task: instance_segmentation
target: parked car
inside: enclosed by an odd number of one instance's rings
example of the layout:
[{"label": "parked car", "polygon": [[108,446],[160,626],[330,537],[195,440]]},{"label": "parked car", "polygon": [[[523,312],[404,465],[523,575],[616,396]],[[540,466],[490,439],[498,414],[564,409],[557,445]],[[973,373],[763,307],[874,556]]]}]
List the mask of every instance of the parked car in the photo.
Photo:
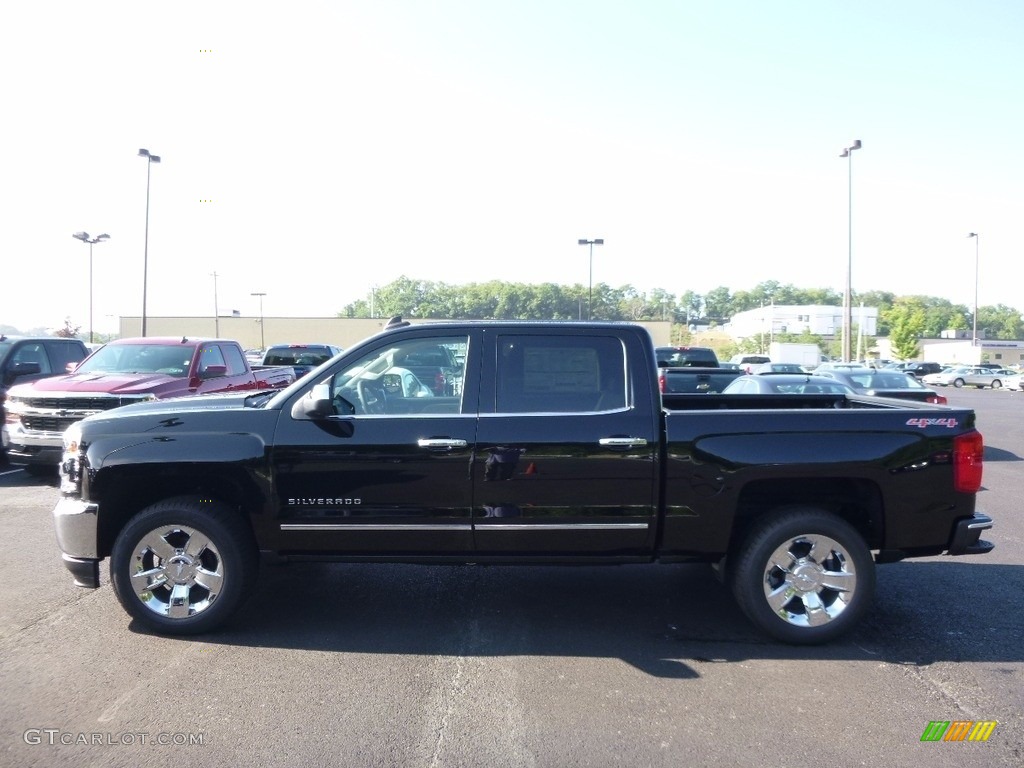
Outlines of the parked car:
[{"label": "parked car", "polygon": [[749,354],[737,354],[732,357],[730,362],[736,364],[746,373],[750,373],[754,365],[759,365],[772,362],[770,356]]},{"label": "parked car", "polygon": [[676,367],[672,368],[662,367],[658,369],[658,383],[660,392],[664,394],[697,394],[720,393],[737,377],[743,375],[743,371],[736,367]]},{"label": "parked car", "polygon": [[[665,395],[656,390],[654,344],[644,327],[622,323],[506,322],[492,320],[393,327],[356,345],[292,387],[274,393],[173,399],[130,406],[85,419],[65,431],[60,493],[52,518],[62,562],[78,585],[94,589],[109,583],[139,632],[179,635],[215,631],[258,589],[260,561],[308,560],[426,564],[577,565],[705,562],[717,565],[743,614],[773,639],[799,644],[828,642],[855,628],[874,602],[875,564],[916,557],[983,555],[995,546],[980,536],[995,523],[974,504],[982,483],[985,447],[973,411],[841,394],[794,396]],[[461,395],[391,398],[379,392],[406,353],[441,347],[463,361]],[[89,638],[110,626],[98,600],[88,600],[99,620],[83,615],[78,635]],[[949,585],[919,584],[918,589],[955,590],[962,586],[948,567]],[[110,577],[101,581],[100,563],[109,557]]]},{"label": "parked car", "polygon": [[665,367],[719,367],[719,361],[713,349],[707,347],[663,346],[655,349],[656,360],[658,368]]},{"label": "parked car", "polygon": [[821,377],[810,374],[773,373],[771,374],[755,374],[740,376],[725,387],[722,394],[736,394],[759,395],[769,394],[788,395],[824,394],[843,395],[855,394],[853,389],[838,381],[825,377]]},{"label": "parked car", "polygon": [[1019,391],[1024,391],[1024,373],[1018,371],[1002,380],[1003,387],[1010,390]]},{"label": "parked car", "polygon": [[268,348],[262,360],[262,365],[273,366],[289,366],[293,367],[297,379],[302,377],[318,366],[337,355],[342,351],[340,347],[324,344],[289,344],[287,345],[275,345]]},{"label": "parked car", "polygon": [[419,380],[427,385],[436,396],[451,397],[460,395],[462,391],[462,372],[465,363],[464,359],[460,361],[455,347],[451,345],[426,343],[418,345],[413,345],[396,356],[395,364],[412,372]]},{"label": "parked car", "polygon": [[7,336],[0,333],[0,463],[5,462],[10,439],[5,405],[8,388],[16,384],[21,384],[66,373],[89,354],[88,345],[76,338]]},{"label": "parked car", "polygon": [[917,401],[943,405],[948,403],[946,397],[925,386],[914,377],[905,372],[869,369],[860,370],[834,370],[824,371],[819,375],[834,379],[848,386],[859,394]]},{"label": "parked car", "polygon": [[751,374],[787,373],[796,374],[803,374],[808,372],[799,365],[792,363],[765,363],[751,367]]},{"label": "parked car", "polygon": [[849,370],[865,372],[869,372],[873,370],[869,367],[859,362],[826,362],[818,366],[814,371],[819,372],[834,370]]},{"label": "parked car", "polygon": [[940,372],[926,375],[922,378],[923,384],[937,386],[953,386],[959,388],[965,386],[973,386],[979,388],[990,387],[994,389],[1001,388],[1004,380],[1017,374],[1016,372],[1006,369],[993,369],[977,366],[956,366],[947,368]]},{"label": "parked car", "polygon": [[8,457],[12,463],[27,465],[29,473],[51,472],[61,460],[62,436],[67,428],[88,416],[135,403],[213,393],[235,393],[286,387],[296,380],[291,367],[249,367],[237,342],[223,339],[143,337],[116,340],[107,344],[79,363],[73,372],[15,385],[9,390],[7,398],[7,425],[10,439]]},{"label": "parked car", "polygon": [[905,365],[904,372],[919,378],[932,373],[937,373],[943,370],[943,366],[938,363],[932,362],[912,362]]}]

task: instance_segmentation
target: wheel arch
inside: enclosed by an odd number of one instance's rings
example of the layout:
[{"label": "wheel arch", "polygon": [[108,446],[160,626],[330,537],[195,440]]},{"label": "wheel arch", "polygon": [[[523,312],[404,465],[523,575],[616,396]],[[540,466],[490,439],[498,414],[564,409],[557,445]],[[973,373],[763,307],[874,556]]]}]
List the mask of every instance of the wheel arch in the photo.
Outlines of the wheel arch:
[{"label": "wheel arch", "polygon": [[885,535],[883,496],[878,484],[867,478],[831,477],[781,478],[758,480],[745,487],[739,497],[730,537],[729,554],[735,553],[748,537],[752,528],[768,515],[780,515],[795,509],[816,510],[836,515],[854,527],[862,536],[870,549],[882,549]]},{"label": "wheel arch", "polygon": [[248,530],[253,531],[251,516],[263,509],[268,497],[268,488],[252,474],[237,466],[166,464],[155,468],[151,465],[125,465],[102,470],[94,477],[92,485],[100,509],[97,534],[97,553],[100,558],[109,557],[118,534],[135,515],[156,503],[176,499],[188,500],[198,503],[207,502],[229,510],[245,523]]}]

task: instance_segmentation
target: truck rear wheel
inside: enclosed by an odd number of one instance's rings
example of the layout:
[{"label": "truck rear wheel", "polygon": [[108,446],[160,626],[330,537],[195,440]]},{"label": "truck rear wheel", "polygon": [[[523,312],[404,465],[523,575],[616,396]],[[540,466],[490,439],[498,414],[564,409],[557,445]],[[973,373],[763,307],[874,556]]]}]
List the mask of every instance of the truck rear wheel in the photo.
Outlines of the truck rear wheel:
[{"label": "truck rear wheel", "polygon": [[258,568],[258,555],[251,531],[237,513],[224,504],[183,497],[157,502],[131,519],[117,537],[111,555],[111,580],[118,599],[125,610],[148,629],[163,634],[182,635],[208,632],[222,625],[244,600],[255,580]]},{"label": "truck rear wheel", "polygon": [[812,508],[794,508],[773,516],[754,526],[733,560],[730,582],[737,602],[749,620],[772,637],[791,644],[816,644],[833,640],[853,628],[866,611],[872,598],[875,580],[874,562],[864,538],[848,523],[835,515]]}]

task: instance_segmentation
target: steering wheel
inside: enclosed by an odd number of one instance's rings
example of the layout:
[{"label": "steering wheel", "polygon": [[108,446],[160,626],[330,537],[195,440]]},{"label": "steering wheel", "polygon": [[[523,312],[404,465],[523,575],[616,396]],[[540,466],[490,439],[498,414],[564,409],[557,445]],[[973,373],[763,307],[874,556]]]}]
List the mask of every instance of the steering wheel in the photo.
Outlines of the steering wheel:
[{"label": "steering wheel", "polygon": [[385,403],[383,390],[377,387],[366,380],[358,380],[356,387],[356,392],[362,411],[367,414],[381,414],[385,413]]}]

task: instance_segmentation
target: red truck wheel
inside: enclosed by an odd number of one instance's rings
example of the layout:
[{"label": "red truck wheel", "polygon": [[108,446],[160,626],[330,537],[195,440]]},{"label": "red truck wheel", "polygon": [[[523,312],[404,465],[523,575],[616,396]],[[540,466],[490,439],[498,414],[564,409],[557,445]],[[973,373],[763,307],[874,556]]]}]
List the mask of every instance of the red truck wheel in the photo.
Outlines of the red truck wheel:
[{"label": "red truck wheel", "polygon": [[251,531],[236,512],[218,502],[203,502],[195,498],[183,497],[157,502],[131,519],[117,537],[111,555],[111,580],[118,599],[125,610],[149,630],[162,634],[185,635],[211,631],[226,621],[245,599],[257,575],[258,556]]},{"label": "red truck wheel", "polygon": [[793,508],[771,516],[753,527],[734,560],[730,579],[735,597],[742,611],[755,625],[776,639],[793,644],[816,644],[833,640],[853,628],[859,621],[871,602],[875,580],[874,562],[863,536],[844,520],[832,514],[813,508]]}]

